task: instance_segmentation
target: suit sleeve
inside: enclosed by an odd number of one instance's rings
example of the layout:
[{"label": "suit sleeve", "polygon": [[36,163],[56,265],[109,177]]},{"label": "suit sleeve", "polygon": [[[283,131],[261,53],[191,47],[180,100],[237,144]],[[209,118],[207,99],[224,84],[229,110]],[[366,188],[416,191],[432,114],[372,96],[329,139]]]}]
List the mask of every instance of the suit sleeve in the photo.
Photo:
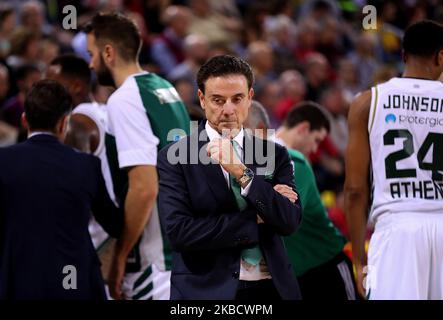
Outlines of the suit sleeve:
[{"label": "suit sleeve", "polygon": [[267,225],[274,229],[274,231],[283,236],[287,236],[295,232],[301,222],[302,212],[300,198],[294,203],[273,189],[274,185],[279,184],[284,184],[289,186],[296,192],[296,188],[294,183],[293,168],[286,150],[276,144],[275,149],[275,169],[272,183],[265,180],[263,175],[256,175],[251,183],[247,198],[251,205],[255,207],[259,215]]},{"label": "suit sleeve", "polygon": [[159,214],[162,225],[174,251],[181,251],[209,250],[247,246],[258,243],[258,235],[257,218],[255,209],[251,208],[241,212],[237,211],[218,215],[197,217],[193,214],[189,196],[189,190],[184,178],[183,167],[179,165],[171,165],[167,160],[167,149],[163,149],[160,153],[158,158],[159,184]]},{"label": "suit sleeve", "polygon": [[118,238],[122,232],[124,220],[124,212],[123,208],[118,208],[111,199],[107,191],[106,185],[101,171],[100,159],[95,158],[93,159],[94,165],[94,170],[96,178],[97,187],[97,191],[93,199],[91,209],[94,216],[97,221],[109,235],[115,238]]}]

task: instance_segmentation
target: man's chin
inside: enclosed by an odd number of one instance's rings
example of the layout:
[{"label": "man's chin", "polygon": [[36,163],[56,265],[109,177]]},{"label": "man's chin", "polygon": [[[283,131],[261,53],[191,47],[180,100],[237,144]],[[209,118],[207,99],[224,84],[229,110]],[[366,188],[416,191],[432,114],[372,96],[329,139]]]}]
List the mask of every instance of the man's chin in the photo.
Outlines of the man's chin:
[{"label": "man's chin", "polygon": [[104,86],[108,86],[115,87],[115,83],[114,80],[111,75],[105,74],[100,74],[97,76],[97,80],[100,85]]},{"label": "man's chin", "polygon": [[222,122],[224,123],[220,123],[218,127],[220,132],[223,135],[221,136],[226,136],[235,137],[240,130],[238,123],[234,122]]}]

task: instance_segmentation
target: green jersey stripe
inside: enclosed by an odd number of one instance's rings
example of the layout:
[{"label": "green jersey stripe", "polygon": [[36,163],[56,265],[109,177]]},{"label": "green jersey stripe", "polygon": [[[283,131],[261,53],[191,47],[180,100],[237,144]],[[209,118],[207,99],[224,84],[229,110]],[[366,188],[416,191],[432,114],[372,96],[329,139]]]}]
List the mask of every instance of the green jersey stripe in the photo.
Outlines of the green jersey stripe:
[{"label": "green jersey stripe", "polygon": [[143,284],[143,283],[152,273],[152,268],[150,265],[143,273],[134,283],[133,290],[137,290],[135,289],[139,287],[139,286]]},{"label": "green jersey stripe", "polygon": [[134,301],[135,300],[138,300],[150,293],[153,289],[153,284],[151,281],[147,286],[132,297]]}]

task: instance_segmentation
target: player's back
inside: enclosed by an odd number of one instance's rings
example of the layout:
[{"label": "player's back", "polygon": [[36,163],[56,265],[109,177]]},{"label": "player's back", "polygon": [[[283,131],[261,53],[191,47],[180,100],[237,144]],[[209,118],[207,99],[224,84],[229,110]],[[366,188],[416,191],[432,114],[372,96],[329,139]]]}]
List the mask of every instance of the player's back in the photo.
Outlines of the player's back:
[{"label": "player's back", "polygon": [[420,212],[443,212],[443,145],[443,84],[438,81],[412,78],[393,78],[387,82],[376,86],[371,89],[372,97],[368,125],[371,154],[373,196],[372,201],[371,219],[375,219],[383,213]]},{"label": "player's back", "polygon": [[[99,141],[97,148],[93,153],[96,156],[101,160],[101,166],[102,172],[106,185],[109,196],[116,204],[111,174],[108,161],[106,155],[105,137],[108,123],[106,109],[106,107],[96,102],[89,102],[85,103],[82,103],[74,108],[71,114],[80,114],[87,117],[94,122],[98,129]],[[98,250],[109,240],[109,236],[92,216],[89,225],[89,231],[95,248]]]},{"label": "player's back", "polygon": [[[169,143],[189,134],[189,116],[185,106],[175,88],[166,80],[152,73],[142,72],[129,76],[123,83],[111,96],[108,101],[107,106],[109,121],[108,131],[106,135],[106,151],[112,177],[117,202],[123,204],[128,188],[128,175],[125,168],[138,165],[157,165],[157,151]],[[168,243],[162,232],[156,204],[154,205],[149,221],[146,225],[140,240],[129,254],[127,259],[124,291],[126,296],[135,299],[169,299],[169,284],[171,257],[171,251]]]}]

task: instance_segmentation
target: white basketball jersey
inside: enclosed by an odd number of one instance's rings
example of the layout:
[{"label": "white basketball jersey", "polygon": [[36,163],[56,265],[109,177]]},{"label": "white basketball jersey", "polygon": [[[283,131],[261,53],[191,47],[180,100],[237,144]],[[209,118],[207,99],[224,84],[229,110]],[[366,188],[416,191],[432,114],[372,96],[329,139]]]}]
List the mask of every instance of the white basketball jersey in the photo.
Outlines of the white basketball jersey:
[{"label": "white basketball jersey", "polygon": [[393,78],[387,82],[376,86],[371,89],[372,97],[368,125],[371,154],[372,176],[372,205],[370,217],[373,224],[382,213],[421,212],[438,212],[443,214],[443,84],[438,81],[410,78]]},{"label": "white basketball jersey", "polygon": [[[106,154],[105,137],[108,122],[106,110],[104,105],[101,105],[95,102],[90,103],[83,103],[79,105],[73,110],[72,114],[81,114],[87,116],[97,125],[99,132],[100,140],[96,150],[95,149],[94,155],[100,158],[102,172],[109,196],[115,202],[115,198],[112,179]],[[105,243],[109,236],[92,216],[89,225],[89,230],[94,246],[98,250]]]}]

